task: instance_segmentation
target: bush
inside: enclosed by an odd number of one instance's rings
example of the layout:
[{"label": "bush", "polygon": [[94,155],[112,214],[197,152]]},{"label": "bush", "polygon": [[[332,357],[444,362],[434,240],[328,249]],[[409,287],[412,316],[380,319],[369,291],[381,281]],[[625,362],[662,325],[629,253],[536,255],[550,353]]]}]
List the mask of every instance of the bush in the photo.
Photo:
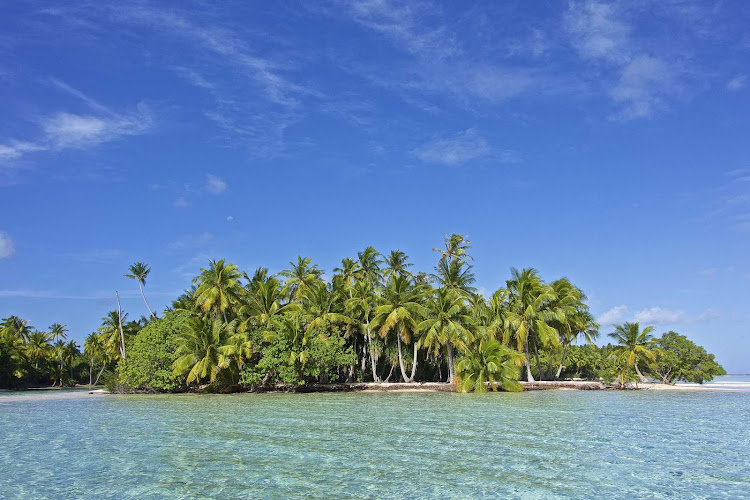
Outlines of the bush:
[{"label": "bush", "polygon": [[186,311],[173,311],[166,314],[163,318],[154,320],[141,330],[126,348],[126,357],[120,364],[118,368],[118,380],[129,390],[139,390],[172,391],[184,385],[184,377],[174,377],[171,364],[176,360],[176,338],[187,321],[192,316]]},{"label": "bush", "polygon": [[256,364],[245,364],[240,375],[240,384],[247,386],[259,385],[265,379],[265,383],[303,384],[309,382],[334,382],[338,380],[340,368],[350,365],[356,359],[350,347],[345,347],[345,340],[335,332],[327,332],[323,334],[316,332],[311,334],[307,345],[303,348],[282,336],[278,336],[266,342],[260,351],[260,356]]}]

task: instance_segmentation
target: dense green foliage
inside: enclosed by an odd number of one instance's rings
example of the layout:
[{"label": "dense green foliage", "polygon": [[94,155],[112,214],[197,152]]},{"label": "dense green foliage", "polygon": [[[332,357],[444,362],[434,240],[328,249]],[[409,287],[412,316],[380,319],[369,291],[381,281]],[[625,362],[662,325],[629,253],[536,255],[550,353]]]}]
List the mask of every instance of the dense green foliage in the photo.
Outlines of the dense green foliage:
[{"label": "dense green foliage", "polygon": [[184,382],[184,377],[178,377],[173,373],[172,366],[177,358],[176,354],[178,347],[177,338],[184,329],[190,317],[190,313],[183,311],[174,311],[166,314],[163,318],[152,321],[138,332],[126,347],[126,358],[118,366],[119,381],[131,390],[146,389],[161,391],[170,391],[179,388]]},{"label": "dense green foliage", "polygon": [[706,352],[705,348],[697,345],[684,336],[672,331],[666,333],[656,340],[656,344],[659,349],[656,356],[656,360],[651,370],[655,377],[659,377],[663,383],[670,384],[680,381],[703,383],[712,379],[716,376],[726,375],[726,371],[715,361],[714,355]]},{"label": "dense green foliage", "polygon": [[155,391],[260,389],[280,383],[291,384],[367,381],[444,381],[456,384],[460,391],[519,390],[518,380],[553,380],[570,377],[605,380],[624,387],[650,376],[669,383],[679,380],[702,382],[724,372],[709,353],[672,331],[655,340],[652,328],[633,323],[618,324],[609,335],[617,343],[600,348],[594,344],[599,332],[582,291],[565,277],[546,283],[535,269],[511,269],[511,278],[488,298],[476,293],[469,239],[456,234],[445,237],[444,248],[438,248],[434,273],[414,272],[406,254],[396,249],[384,256],[370,246],[357,254],[357,258],[344,258],[327,282],[323,270],[309,258],[300,256],[275,276],[260,267],[251,276],[223,259],[210,261],[193,281],[193,287],[175,300],[160,320],[151,310],[143,290],[151,268],[141,261],[131,266],[125,276],[136,281],[149,314],[137,322],[127,321],[127,314],[114,309],[102,318],[101,328],[87,337],[82,354],[74,343],[64,343],[66,332],[62,325],[52,325],[47,333],[37,331],[15,316],[3,320],[0,341],[0,385],[7,386],[32,383],[61,384],[107,380],[126,389]]}]

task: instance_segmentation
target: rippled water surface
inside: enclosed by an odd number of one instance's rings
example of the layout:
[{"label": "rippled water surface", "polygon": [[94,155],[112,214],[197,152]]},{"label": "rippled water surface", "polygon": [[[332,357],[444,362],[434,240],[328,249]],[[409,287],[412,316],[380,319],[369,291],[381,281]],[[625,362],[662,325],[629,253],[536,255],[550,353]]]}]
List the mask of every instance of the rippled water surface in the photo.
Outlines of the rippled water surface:
[{"label": "rippled water surface", "polygon": [[128,396],[76,393],[0,395],[0,498],[107,498],[214,497],[228,498],[293,497],[465,498],[470,497],[539,498],[569,497],[750,498],[750,392],[692,391],[549,391],[518,394],[463,395],[436,393],[400,394],[292,394],[211,396],[203,395]]}]

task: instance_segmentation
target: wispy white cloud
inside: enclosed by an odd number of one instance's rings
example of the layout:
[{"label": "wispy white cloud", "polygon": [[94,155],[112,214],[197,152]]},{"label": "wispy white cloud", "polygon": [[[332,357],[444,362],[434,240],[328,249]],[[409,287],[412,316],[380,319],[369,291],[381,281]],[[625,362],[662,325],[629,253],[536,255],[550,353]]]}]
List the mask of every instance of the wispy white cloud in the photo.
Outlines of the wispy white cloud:
[{"label": "wispy white cloud", "polygon": [[[0,292],[0,298],[50,299],[71,300],[94,300],[111,299],[113,303],[116,301],[114,290],[100,291],[96,291],[80,294],[54,290],[16,289],[2,289]],[[175,297],[181,294],[182,291],[150,289],[149,296],[168,297]],[[140,294],[137,290],[133,291],[129,290],[121,290],[119,293],[121,299],[140,298]]]},{"label": "wispy white cloud", "polygon": [[49,83],[61,90],[62,90],[86,103],[92,109],[101,113],[115,117],[117,116],[117,114],[81,91],[56,78],[50,78]]},{"label": "wispy white cloud", "polygon": [[636,322],[641,323],[642,326],[667,324],[670,325],[699,323],[713,320],[719,318],[719,313],[712,310],[708,310],[696,316],[690,316],[684,310],[664,308],[656,306],[641,309],[633,314],[629,314],[627,305],[620,305],[612,308],[601,315],[597,318],[597,322],[604,328],[627,321]]},{"label": "wispy white cloud", "polygon": [[421,160],[428,163],[439,163],[449,165],[455,165],[486,156],[490,149],[485,139],[478,134],[474,129],[469,129],[451,138],[436,139],[414,150],[414,154]]},{"label": "wispy white cloud", "polygon": [[0,259],[3,259],[11,257],[15,254],[15,250],[13,242],[9,235],[5,234],[7,233],[0,232]]},{"label": "wispy white cloud", "polygon": [[220,194],[224,192],[227,187],[227,183],[222,179],[216,176],[211,174],[207,174],[206,179],[206,187],[207,191],[213,194]]},{"label": "wispy white cloud", "polygon": [[273,60],[262,56],[233,31],[225,27],[214,26],[201,22],[197,22],[175,9],[170,10],[147,6],[139,6],[135,7],[131,5],[126,8],[114,8],[111,12],[113,19],[124,23],[158,30],[162,34],[188,41],[195,47],[213,56],[217,56],[240,71],[256,85],[270,101],[287,106],[294,106],[298,104],[298,96],[302,94],[316,94],[314,90],[295,83],[282,75],[282,64]]},{"label": "wispy white cloud", "polygon": [[[596,0],[585,0],[570,3],[565,16],[565,24],[572,44],[583,59],[604,65],[594,69],[598,80],[609,86],[608,94],[620,107],[620,111],[611,117],[626,120],[650,117],[656,112],[667,107],[669,101],[683,94],[684,82],[687,72],[676,60],[670,60],[664,55],[655,56],[648,43],[642,48],[628,19],[627,3],[603,2]],[[610,70],[618,76],[612,78],[606,77]]]},{"label": "wispy white cloud", "polygon": [[746,75],[737,75],[728,81],[726,85],[727,89],[735,92],[743,89],[747,84],[748,79]]},{"label": "wispy white cloud", "polygon": [[214,241],[214,235],[210,232],[206,231],[199,234],[187,235],[166,245],[166,249],[167,253],[175,252],[175,251],[194,248],[204,247]]},{"label": "wispy white cloud", "polygon": [[629,25],[618,18],[616,7],[611,3],[602,3],[594,1],[570,2],[570,8],[565,15],[565,24],[571,35],[573,44],[581,56],[590,59],[603,59],[609,61],[621,63],[628,59],[628,38],[631,30]]},{"label": "wispy white cloud", "polygon": [[630,60],[623,68],[619,80],[611,91],[611,95],[614,100],[622,105],[622,110],[617,116],[624,119],[647,118],[656,111],[665,107],[665,101],[668,95],[680,88],[675,76],[677,72],[664,61],[648,55],[641,55]]},{"label": "wispy white cloud", "polygon": [[57,79],[50,79],[49,84],[81,100],[97,114],[80,114],[65,112],[59,112],[37,119],[40,131],[39,136],[32,141],[9,140],[0,145],[0,164],[13,165],[13,161],[18,160],[30,153],[45,151],[55,151],[93,147],[103,143],[114,141],[123,137],[144,134],[152,128],[154,121],[151,111],[145,103],[139,103],[133,113],[116,113],[99,103],[82,92]]},{"label": "wispy white cloud", "polygon": [[623,305],[619,305],[612,308],[601,315],[596,320],[602,327],[619,323],[623,322],[625,319],[627,311],[627,306]]},{"label": "wispy white cloud", "polygon": [[458,165],[480,159],[488,159],[503,163],[517,163],[521,161],[520,155],[512,150],[498,150],[491,147],[484,138],[474,129],[468,129],[450,137],[437,138],[413,150],[412,153],[423,162],[448,165]]},{"label": "wispy white cloud", "polygon": [[111,118],[100,117],[89,115],[80,115],[63,112],[44,118],[41,123],[42,129],[45,134],[45,142],[55,149],[84,148],[115,140],[126,136],[141,135],[152,127],[152,118],[148,109],[144,104],[140,104],[136,113],[129,115],[121,115]]},{"label": "wispy white cloud", "polygon": [[185,208],[189,206],[189,202],[185,196],[180,196],[173,202],[173,206],[176,208]]},{"label": "wispy white cloud", "polygon": [[635,313],[634,318],[636,322],[647,324],[659,324],[668,323],[672,324],[685,322],[686,316],[684,310],[672,310],[659,307],[652,307],[641,310]]},{"label": "wispy white cloud", "polygon": [[750,231],[750,168],[738,168],[724,173],[729,179],[715,189],[710,198],[712,200],[706,214],[699,219],[712,224],[722,224],[743,232]]},{"label": "wispy white cloud", "polygon": [[216,86],[205,78],[195,70],[184,66],[172,66],[171,68],[176,74],[184,79],[193,86],[204,89],[212,90],[216,88]]},{"label": "wispy white cloud", "polygon": [[[533,68],[503,62],[494,55],[487,58],[464,47],[464,40],[455,33],[451,25],[436,6],[420,2],[400,3],[384,0],[342,4],[332,15],[343,15],[357,24],[382,36],[396,49],[409,55],[411,59],[406,65],[392,64],[385,71],[381,68],[355,65],[354,71],[363,75],[373,84],[403,92],[405,102],[424,108],[434,107],[433,103],[424,103],[425,94],[448,94],[456,101],[471,108],[476,100],[498,103],[531,91],[538,93],[559,93],[569,89],[572,82],[551,73],[545,68]],[[542,51],[541,40],[536,40],[537,49]]]},{"label": "wispy white cloud", "polygon": [[11,141],[5,144],[0,144],[0,167],[10,161],[19,159],[27,153],[38,151],[46,149],[46,147],[35,143],[11,140]]}]

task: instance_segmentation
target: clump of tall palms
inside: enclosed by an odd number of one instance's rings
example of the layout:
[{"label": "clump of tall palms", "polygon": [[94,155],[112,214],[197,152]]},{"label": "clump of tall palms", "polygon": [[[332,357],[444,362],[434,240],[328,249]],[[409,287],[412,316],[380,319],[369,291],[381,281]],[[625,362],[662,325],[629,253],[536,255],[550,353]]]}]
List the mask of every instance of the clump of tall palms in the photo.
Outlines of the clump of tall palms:
[{"label": "clump of tall palms", "polygon": [[[502,287],[486,297],[478,293],[468,238],[457,234],[446,235],[431,274],[416,270],[402,250],[393,250],[384,256],[372,246],[342,260],[327,280],[322,268],[307,257],[299,256],[276,275],[261,267],[250,276],[225,259],[210,260],[193,281],[193,287],[172,302],[166,311],[187,311],[192,319],[176,338],[177,356],[172,368],[175,376],[194,386],[252,380],[252,384],[278,380],[283,372],[296,382],[333,380],[348,381],[449,381],[463,391],[517,390],[519,377],[529,381],[558,379],[567,370],[571,350],[578,353],[577,343],[596,341],[599,329],[586,303],[586,294],[565,277],[547,283],[534,268],[511,269],[511,276]],[[126,277],[136,280],[150,317],[135,321],[119,310],[107,312],[99,329],[86,338],[82,359],[77,346],[65,341],[66,328],[55,324],[46,332],[38,332],[22,319],[13,316],[0,320],[0,360],[13,369],[0,367],[0,379],[45,372],[59,384],[72,377],[74,360],[86,360],[89,383],[95,385],[106,371],[115,372],[138,330],[156,318],[143,291],[151,267],[140,261],[130,266]],[[622,386],[632,372],[640,378],[655,354],[651,329],[627,322],[610,335],[619,345],[611,348]]]},{"label": "clump of tall palms", "polygon": [[621,387],[625,387],[630,370],[634,369],[637,376],[636,381],[645,379],[639,367],[639,362],[647,363],[655,361],[658,352],[655,346],[655,340],[652,334],[654,327],[650,326],[641,329],[639,322],[626,322],[620,325],[615,325],[615,331],[608,335],[617,341],[618,345],[614,349],[613,356],[618,368],[618,376]]},{"label": "clump of tall palms", "polygon": [[518,382],[519,368],[524,359],[523,355],[493,338],[489,338],[480,342],[476,348],[469,351],[459,360],[456,366],[459,379],[459,392],[472,392],[482,393],[487,392],[489,388],[495,391],[499,389],[511,392],[517,392],[523,389]]}]

